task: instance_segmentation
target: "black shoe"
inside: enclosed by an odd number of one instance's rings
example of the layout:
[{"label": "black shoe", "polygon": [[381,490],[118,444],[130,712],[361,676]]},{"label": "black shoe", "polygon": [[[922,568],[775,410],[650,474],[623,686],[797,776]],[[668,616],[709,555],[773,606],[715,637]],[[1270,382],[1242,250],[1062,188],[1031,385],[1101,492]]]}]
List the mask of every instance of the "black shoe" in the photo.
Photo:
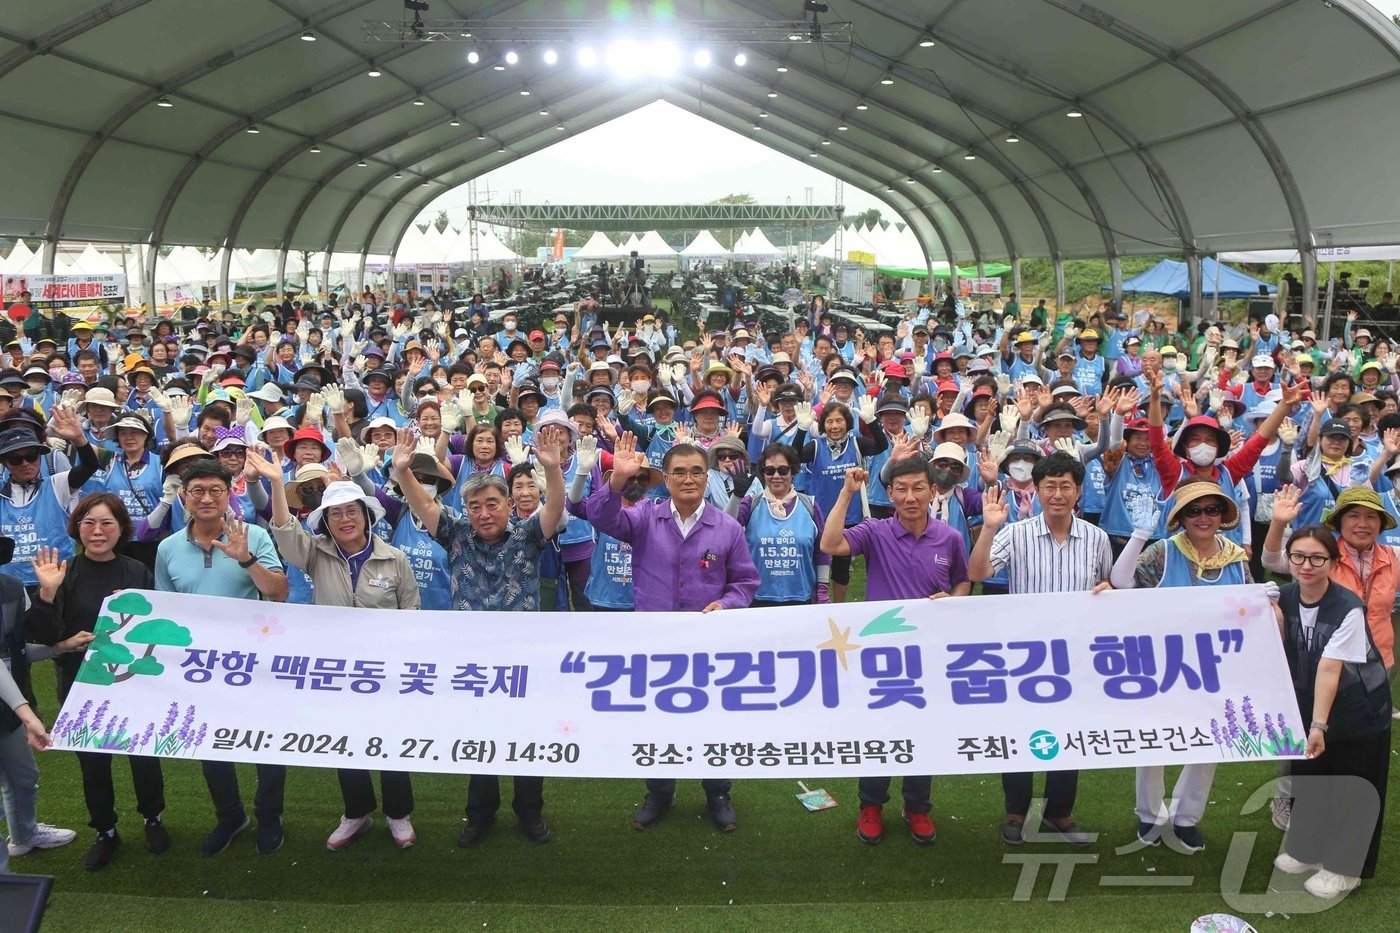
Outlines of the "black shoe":
[{"label": "black shoe", "polygon": [[84,868],[88,871],[98,871],[105,867],[109,864],[121,842],[119,835],[114,830],[109,833],[99,834],[84,856]]},{"label": "black shoe", "polygon": [[1168,843],[1169,847],[1184,854],[1194,854],[1204,850],[1206,846],[1203,835],[1197,826],[1174,825],[1173,829],[1176,845]]},{"label": "black shoe", "polygon": [[1024,823],[1020,820],[1005,820],[1001,828],[1001,838],[1004,843],[1011,845],[1021,845],[1024,841],[1023,835],[1024,829]]},{"label": "black shoe", "polygon": [[201,850],[205,856],[215,856],[225,850],[239,834],[245,830],[251,824],[249,819],[245,814],[236,819],[221,820],[205,839]]},{"label": "black shoe", "polygon": [[171,844],[170,836],[160,820],[146,820],[145,827],[146,848],[153,854],[160,854],[168,850]]},{"label": "black shoe", "polygon": [[737,815],[731,801],[727,795],[717,795],[708,799],[707,807],[716,826],[723,832],[733,832],[737,827]]},{"label": "black shoe", "polygon": [[[467,848],[477,845],[493,826],[493,822],[477,822],[469,819],[464,824],[458,838],[459,847]],[[547,826],[544,832],[548,833]],[[526,829],[527,836],[530,830]]]},{"label": "black shoe", "polygon": [[520,823],[525,836],[531,843],[540,844],[548,843],[552,839],[552,834],[548,825],[540,815],[521,818]]},{"label": "black shoe", "polygon": [[[1045,835],[1058,837],[1058,841],[1064,842],[1080,848],[1086,847],[1092,844],[1093,838],[1091,834],[1084,830],[1072,819],[1062,825],[1055,823],[1043,817],[1039,832]],[[1049,841],[1057,841],[1053,839]]]},{"label": "black shoe", "polygon": [[1139,820],[1136,834],[1139,842],[1146,846],[1159,846],[1162,841],[1162,825]]},{"label": "black shoe", "polygon": [[672,804],[672,798],[664,798],[648,793],[643,803],[636,811],[633,818],[633,828],[639,830],[645,830],[657,823],[669,810]]},{"label": "black shoe", "polygon": [[261,854],[268,855],[275,853],[283,846],[284,836],[280,816],[259,819],[255,843],[257,851]]}]

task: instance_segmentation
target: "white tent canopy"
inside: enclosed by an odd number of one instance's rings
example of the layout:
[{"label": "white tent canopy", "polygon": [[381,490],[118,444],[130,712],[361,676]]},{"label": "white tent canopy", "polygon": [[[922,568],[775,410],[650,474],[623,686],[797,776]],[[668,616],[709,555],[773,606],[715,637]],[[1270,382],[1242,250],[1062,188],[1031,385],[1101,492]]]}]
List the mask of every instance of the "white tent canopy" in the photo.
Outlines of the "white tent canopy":
[{"label": "white tent canopy", "polygon": [[745,245],[745,254],[758,259],[769,259],[784,256],[783,250],[773,245],[761,229],[755,228]]},{"label": "white tent canopy", "polygon": [[748,258],[748,244],[751,234],[747,231],[741,231],[740,235],[735,241],[731,253],[736,258]]},{"label": "white tent canopy", "polygon": [[576,252],[571,257],[572,261],[587,261],[610,260],[622,258],[626,254],[601,231],[597,231],[592,234],[587,242]]},{"label": "white tent canopy", "polygon": [[22,239],[17,241],[9,256],[0,263],[0,272],[7,274],[36,274],[40,272],[42,267],[41,256],[30,249]]},{"label": "white tent canopy", "polygon": [[864,237],[853,226],[842,229],[842,255],[838,257],[836,253],[836,237],[835,233],[813,253],[815,258],[829,260],[838,260],[845,261],[850,252],[865,252],[875,255],[877,263],[881,262],[879,255],[879,248]]},{"label": "white tent canopy", "polygon": [[443,261],[442,253],[436,249],[423,232],[415,225],[409,225],[394,255],[394,263],[396,267],[424,264],[435,264]]},{"label": "white tent canopy", "polygon": [[124,274],[124,268],[113,259],[97,250],[93,244],[88,243],[82,251],[68,266],[68,274],[97,275],[115,275]]},{"label": "white tent canopy", "polygon": [[646,259],[668,259],[677,257],[677,252],[667,244],[657,231],[647,231],[638,242],[636,248],[639,258]]},{"label": "white tent canopy", "polygon": [[681,250],[680,257],[688,259],[723,259],[731,257],[731,253],[724,248],[708,230],[702,230],[688,245]]},{"label": "white tent canopy", "polygon": [[633,234],[619,247],[624,256],[630,256],[631,252],[639,250],[640,245],[640,241],[636,234]]}]

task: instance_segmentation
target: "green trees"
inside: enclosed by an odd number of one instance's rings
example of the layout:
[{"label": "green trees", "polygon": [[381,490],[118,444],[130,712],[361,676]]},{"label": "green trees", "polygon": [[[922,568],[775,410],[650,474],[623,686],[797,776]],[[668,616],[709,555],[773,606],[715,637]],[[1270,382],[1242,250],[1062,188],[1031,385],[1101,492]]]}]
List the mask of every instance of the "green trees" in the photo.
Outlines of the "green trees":
[{"label": "green trees", "polygon": [[[154,656],[157,646],[187,647],[193,642],[189,630],[171,620],[163,618],[146,619],[131,625],[138,617],[152,613],[152,606],[146,598],[137,592],[123,593],[106,606],[117,618],[105,614],[99,617],[93,631],[95,637],[89,648],[88,656],[79,670],[76,681],[98,685],[112,685],[139,675],[159,675],[165,666]],[[128,645],[144,645],[144,651],[138,657]],[[115,637],[129,626],[133,626],[119,642]]]}]

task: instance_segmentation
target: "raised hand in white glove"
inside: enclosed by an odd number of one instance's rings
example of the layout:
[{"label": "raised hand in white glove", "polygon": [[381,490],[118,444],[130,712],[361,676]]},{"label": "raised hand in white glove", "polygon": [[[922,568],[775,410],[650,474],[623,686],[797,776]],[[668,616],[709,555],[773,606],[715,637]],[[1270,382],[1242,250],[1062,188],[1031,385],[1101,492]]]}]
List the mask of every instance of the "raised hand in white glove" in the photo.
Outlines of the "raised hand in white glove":
[{"label": "raised hand in white glove", "polygon": [[795,422],[799,430],[810,433],[814,427],[815,421],[812,405],[806,401],[795,404]]},{"label": "raised hand in white glove", "polygon": [[305,421],[311,426],[320,426],[323,421],[325,402],[325,396],[319,391],[313,393],[309,396],[305,406]]},{"label": "raised hand in white glove", "polygon": [[1079,335],[1079,328],[1071,323],[1064,328],[1064,335],[1067,340],[1071,342]]},{"label": "raised hand in white glove", "polygon": [[507,439],[505,445],[506,453],[512,465],[515,466],[527,461],[529,454],[521,439],[520,434]]},{"label": "raised hand in white glove", "polygon": [[875,398],[869,395],[864,395],[859,400],[858,406],[859,416],[864,423],[871,423],[875,420],[876,412],[876,402]]},{"label": "raised hand in white glove", "polygon": [[1299,431],[1297,423],[1286,417],[1279,426],[1278,431],[1278,436],[1279,440],[1284,446],[1291,447],[1296,441]]},{"label": "raised hand in white glove", "polygon": [[248,425],[252,419],[253,407],[253,401],[249,398],[244,396],[237,399],[235,403],[235,423],[242,425]]},{"label": "raised hand in white glove", "polygon": [[1078,444],[1073,438],[1069,437],[1057,439],[1053,444],[1055,450],[1066,453],[1077,458],[1078,456]]},{"label": "raised hand in white glove", "polygon": [[172,419],[177,427],[187,427],[193,414],[193,405],[188,396],[172,396],[170,400],[170,411]]},{"label": "raised hand in white glove", "polygon": [[1210,389],[1208,393],[1208,402],[1209,406],[1212,411],[1218,411],[1224,402],[1224,393],[1220,388],[1216,387]]},{"label": "raised hand in white glove", "polygon": [[1156,529],[1160,516],[1160,511],[1155,500],[1150,496],[1143,495],[1133,498],[1129,503],[1130,518],[1134,528],[1133,537],[1149,538]]},{"label": "raised hand in white glove", "polygon": [[328,409],[332,415],[339,414],[344,411],[345,399],[343,390],[338,385],[332,384],[324,387],[321,391]]},{"label": "raised hand in white glove", "polygon": [[915,357],[912,361],[913,376],[916,380],[923,377],[927,370],[927,358],[921,355]]},{"label": "raised hand in white glove", "polygon": [[1012,386],[1010,375],[1003,373],[996,377],[998,396],[1003,397],[1010,394]]},{"label": "raised hand in white glove", "polygon": [[1271,600],[1276,602],[1280,596],[1280,588],[1278,583],[1274,581],[1266,581],[1263,583],[1265,596]]},{"label": "raised hand in white glove", "polygon": [[342,469],[347,476],[353,477],[362,474],[368,468],[359,446],[351,438],[341,438],[336,441],[335,450]]},{"label": "raised hand in white glove", "polygon": [[1008,405],[1002,409],[999,415],[999,423],[1002,430],[1009,434],[1014,434],[1019,426],[1020,420],[1019,414],[1015,407]]},{"label": "raised hand in white glove", "polygon": [[1002,328],[1005,330],[1010,330],[1017,322],[1017,318],[1013,315],[1007,315],[1002,318]]},{"label": "raised hand in white glove", "polygon": [[367,364],[367,357],[362,354],[354,356],[352,365],[355,371],[362,373],[365,371]]},{"label": "raised hand in white glove", "polygon": [[575,459],[578,473],[590,472],[599,459],[598,439],[590,435],[579,438],[575,450]]},{"label": "raised hand in white glove", "polygon": [[618,393],[617,409],[620,414],[627,414],[635,408],[637,404],[637,400],[635,395],[630,389],[623,389]]},{"label": "raised hand in white glove", "polygon": [[149,391],[149,400],[159,409],[163,412],[167,412],[171,411],[171,399],[166,393],[159,389],[152,387]]},{"label": "raised hand in white glove", "polygon": [[173,505],[176,499],[178,493],[182,487],[182,481],[179,475],[170,475],[163,481],[162,490],[161,501],[168,506]]}]

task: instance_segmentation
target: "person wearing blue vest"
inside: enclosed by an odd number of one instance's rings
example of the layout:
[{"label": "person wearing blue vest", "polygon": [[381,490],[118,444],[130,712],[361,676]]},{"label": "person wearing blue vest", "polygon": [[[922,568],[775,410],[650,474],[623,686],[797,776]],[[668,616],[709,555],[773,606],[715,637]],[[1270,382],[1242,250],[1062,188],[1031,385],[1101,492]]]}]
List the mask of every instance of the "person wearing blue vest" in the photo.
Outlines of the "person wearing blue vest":
[{"label": "person wearing blue vest", "polygon": [[1000,348],[1003,372],[1007,373],[1013,381],[1020,382],[1028,375],[1038,375],[1040,368],[1040,359],[1039,346],[1036,338],[1029,330],[1016,335],[1013,353],[1007,346],[1010,336],[1010,332],[1003,333],[1000,343]]},{"label": "person wearing blue vest", "polygon": [[[1166,587],[1243,585],[1254,582],[1244,549],[1218,532],[1234,527],[1242,519],[1235,501],[1217,483],[1207,480],[1191,480],[1178,487],[1173,505],[1164,526],[1172,536],[1147,543],[1157,531],[1162,518],[1156,502],[1143,496],[1134,500],[1131,509],[1134,530],[1112,570],[1111,581],[1116,589]],[[1139,767],[1136,771],[1138,839],[1145,846],[1155,846],[1166,840],[1168,847],[1191,855],[1205,849],[1205,840],[1198,826],[1208,801],[1215,768],[1214,762],[1183,765],[1169,804],[1165,799],[1165,767],[1157,766]]]},{"label": "person wearing blue vest", "polygon": [[[562,563],[569,602],[575,611],[590,611],[585,592],[592,567],[592,554],[595,544],[595,530],[586,519],[571,518],[557,536],[556,541],[560,550],[559,557]],[[557,438],[559,462],[567,485],[573,482],[581,468],[574,450],[579,438],[579,429],[560,409],[549,409],[542,412],[536,426],[536,451],[542,442],[541,433]],[[593,467],[591,463],[585,474],[584,498],[592,493]],[[569,606],[560,603],[555,611],[565,611]],[[558,427],[558,431],[542,432],[547,427]]]},{"label": "person wearing blue vest", "polygon": [[[825,515],[830,515],[845,481],[846,471],[852,467],[863,466],[868,459],[884,451],[888,441],[883,430],[876,430],[869,439],[855,434],[856,417],[847,406],[838,402],[829,402],[823,408],[819,422],[822,435],[807,441],[805,432],[798,436],[800,454],[807,491],[814,499]],[[850,577],[850,558],[842,556],[832,560],[830,596],[834,602],[843,602]],[[851,500],[842,519],[847,526],[855,525],[868,515],[864,494]],[[876,400],[863,395],[859,400],[860,420],[868,424],[875,420]]]},{"label": "person wearing blue vest", "polygon": [[1350,427],[1343,420],[1334,420],[1326,423],[1317,434],[1316,442],[1309,456],[1303,463],[1294,465],[1292,478],[1300,490],[1298,527],[1320,523],[1324,514],[1332,508],[1341,492],[1351,484],[1351,452],[1355,444]]},{"label": "person wearing blue vest", "polygon": [[871,432],[884,435],[884,449],[871,456],[865,465],[870,477],[866,495],[870,517],[881,519],[890,517],[894,514],[893,504],[889,497],[886,484],[881,480],[881,470],[890,456],[891,446],[900,439],[905,437],[909,413],[906,401],[899,394],[885,394],[877,401],[876,416],[879,430]]},{"label": "person wearing blue vest", "polygon": [[[1293,458],[1293,447],[1298,431],[1297,423],[1286,419],[1279,425],[1277,438],[1268,443],[1252,471],[1243,478],[1248,498],[1250,513],[1241,520],[1251,521],[1251,541],[1255,543],[1250,552],[1250,571],[1255,580],[1265,580],[1265,569],[1262,564],[1263,550],[1262,544],[1272,518],[1272,502],[1281,485],[1292,476]],[[1257,408],[1245,414],[1244,421],[1255,426],[1271,414],[1277,403],[1271,400],[1266,400]]]},{"label": "person wearing blue vest", "polygon": [[[247,461],[254,472],[272,486],[272,511],[269,529],[284,561],[314,581],[315,605],[381,609],[417,610],[420,606],[420,588],[415,578],[411,556],[400,548],[387,544],[370,532],[373,524],[384,515],[381,504],[349,481],[330,482],[318,505],[304,520],[293,515],[275,450],[270,460],[251,450]],[[327,849],[339,850],[369,829],[376,802],[369,771],[338,769],[344,807],[340,823],[327,839]],[[381,771],[381,787],[384,815],[393,841],[400,849],[413,845],[417,837],[410,821],[414,798],[408,773]]]},{"label": "person wearing blue vest", "polygon": [[[165,477],[159,458],[155,453],[153,429],[144,412],[129,412],[105,429],[104,436],[117,442],[121,449],[113,458],[101,481],[102,490],[118,495],[135,523],[145,519],[161,499]],[[128,555],[154,567],[155,548],[149,543],[133,541],[128,544]]]},{"label": "person wearing blue vest", "polygon": [[[1124,441],[1121,457],[1116,458],[1117,465],[1107,472],[1108,478],[1099,525],[1108,534],[1116,552],[1120,552],[1136,529],[1132,519],[1134,503],[1141,499],[1152,502],[1159,510],[1166,500],[1152,455],[1146,418],[1135,418],[1123,424]],[[1166,535],[1165,525],[1160,523],[1148,540],[1158,540]]]},{"label": "person wearing blue vest", "polygon": [[752,602],[753,606],[775,606],[830,602],[829,585],[831,557],[816,547],[826,518],[811,497],[796,490],[792,483],[800,466],[800,455],[792,445],[777,443],[765,448],[758,460],[756,468],[762,489],[759,495],[748,495],[755,475],[746,473],[736,478],[734,490],[724,508],[744,529],[750,552],[759,575],[759,585]]},{"label": "person wearing blue vest", "polygon": [[[989,447],[979,463],[984,494],[994,489],[998,491],[1007,507],[1007,522],[1012,523],[1037,517],[1042,511],[1036,487],[1032,479],[1035,465],[1046,456],[1039,446],[1029,440],[1017,440],[1005,447]],[[1009,592],[1009,571],[1005,568],[1001,568],[983,580],[981,586],[981,595],[1003,595]],[[982,498],[980,494],[977,501],[977,517],[980,523]],[[969,542],[969,556],[972,546]]]},{"label": "person wearing blue vest", "polygon": [[[448,573],[448,562],[446,548],[426,531],[422,523],[409,508],[400,508],[397,520],[380,515],[391,523],[392,530],[387,541],[406,555],[418,587],[421,607],[426,610],[440,610],[451,609],[451,583]],[[422,486],[432,492],[435,499],[442,503],[445,493],[454,488],[451,475],[433,453],[418,451],[412,458],[409,469]]]},{"label": "person wearing blue vest", "polygon": [[739,478],[749,473],[750,467],[747,448],[738,435],[732,432],[736,425],[731,426],[731,433],[720,438],[710,445],[707,452],[710,465],[705,496],[706,503],[720,509],[726,508],[739,483]]},{"label": "person wearing blue vest", "polygon": [[[309,463],[298,467],[290,481],[284,481],[287,500],[291,508],[295,510],[298,520],[304,522],[309,513],[319,506],[329,479],[329,472],[323,463]],[[311,605],[315,603],[314,580],[296,564],[288,564],[285,569],[288,591],[285,603]],[[383,521],[382,510],[377,521]]]},{"label": "person wearing blue vest", "polygon": [[1106,364],[1105,357],[1100,353],[1101,339],[1099,332],[1091,328],[1087,328],[1080,333],[1075,325],[1067,327],[1061,343],[1062,349],[1071,339],[1075,345],[1073,352],[1074,364],[1071,377],[1083,395],[1096,395],[1102,392],[1105,380]]},{"label": "person wearing blue vest", "polygon": [[[595,529],[596,539],[585,595],[593,612],[634,610],[632,555],[632,544]],[[590,506],[606,495],[606,487],[611,477],[611,470],[600,475],[602,480],[586,500],[583,495],[590,485],[588,480],[599,453],[595,439],[587,437],[580,439],[575,454],[580,466],[569,486],[566,507],[573,517],[587,519]],[[631,509],[646,496],[648,488],[660,482],[662,477],[661,470],[645,467],[626,483],[621,491],[624,509]]]}]

